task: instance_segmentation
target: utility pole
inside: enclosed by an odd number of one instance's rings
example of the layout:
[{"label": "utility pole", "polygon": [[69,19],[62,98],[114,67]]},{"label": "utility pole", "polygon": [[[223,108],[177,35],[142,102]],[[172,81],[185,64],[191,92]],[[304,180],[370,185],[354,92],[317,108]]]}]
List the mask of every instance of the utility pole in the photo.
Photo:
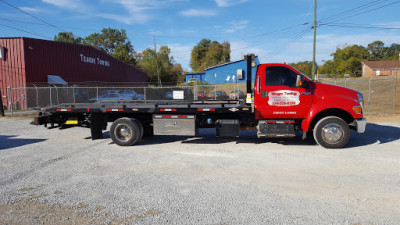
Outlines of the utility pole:
[{"label": "utility pole", "polygon": [[317,20],[317,0],[314,0],[314,27],[313,25],[314,31],[313,48],[313,54],[312,71],[312,79],[316,80],[315,79],[316,63],[315,54],[316,56],[316,38]]},{"label": "utility pole", "polygon": [[156,45],[156,36],[154,36],[154,48],[156,59],[157,76],[158,78],[158,86],[161,86],[161,82],[160,77],[158,65],[158,59]]}]

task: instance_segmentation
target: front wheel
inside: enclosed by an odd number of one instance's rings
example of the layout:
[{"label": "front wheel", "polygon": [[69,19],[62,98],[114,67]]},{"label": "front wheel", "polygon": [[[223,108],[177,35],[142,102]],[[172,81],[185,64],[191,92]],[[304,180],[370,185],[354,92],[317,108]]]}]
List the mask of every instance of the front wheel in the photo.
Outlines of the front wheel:
[{"label": "front wheel", "polygon": [[316,142],[320,145],[326,148],[340,148],[344,147],[347,143],[349,139],[350,135],[350,131],[349,127],[346,122],[342,119],[338,117],[333,116],[329,116],[321,119],[314,127],[313,135]]}]

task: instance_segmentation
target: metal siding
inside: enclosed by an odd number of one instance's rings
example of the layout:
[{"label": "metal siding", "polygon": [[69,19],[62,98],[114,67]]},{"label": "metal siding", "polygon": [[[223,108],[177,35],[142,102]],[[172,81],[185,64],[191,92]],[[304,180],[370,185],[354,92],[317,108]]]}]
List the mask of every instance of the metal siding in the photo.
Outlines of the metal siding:
[{"label": "metal siding", "polygon": [[[7,97],[3,99],[3,104],[8,108],[9,97],[10,95],[8,87],[9,85],[13,88],[25,87],[25,79],[24,58],[22,42],[22,38],[0,38],[0,45],[5,47],[5,60],[0,60],[0,87],[2,90],[2,95]],[[22,100],[26,97],[25,91],[21,89],[22,90],[14,90],[12,93],[12,98],[14,103],[15,103],[14,107],[18,109],[26,107],[26,103]]]},{"label": "metal siding", "polygon": [[[236,76],[235,77],[235,81],[238,83],[246,83],[247,77],[247,65],[245,60],[241,60],[241,61],[234,62],[232,63],[219,66],[208,69],[206,69],[205,74],[205,81],[206,81],[210,84],[220,84],[235,83],[237,83],[232,80],[232,75]],[[242,69],[243,71],[243,79],[239,80],[237,80],[237,69]],[[257,66],[252,68],[252,80],[254,83],[256,71]],[[254,61],[256,65],[260,64],[257,56]],[[229,81],[226,80],[229,75],[230,77]],[[214,77],[214,73],[217,73],[216,77]]]},{"label": "metal siding", "polygon": [[186,79],[186,83],[188,83],[191,78],[195,78],[200,81],[203,82],[204,80],[205,73],[187,73],[186,75],[185,73]]},{"label": "metal siding", "polygon": [[[147,75],[143,72],[136,68],[120,61],[92,47],[88,46],[65,43],[27,38],[23,38],[24,42],[26,58],[27,83],[40,82],[47,83],[47,75],[58,75],[68,82],[116,82],[147,82]],[[98,58],[111,62],[109,67],[90,63],[82,62],[80,54],[97,59]]]}]

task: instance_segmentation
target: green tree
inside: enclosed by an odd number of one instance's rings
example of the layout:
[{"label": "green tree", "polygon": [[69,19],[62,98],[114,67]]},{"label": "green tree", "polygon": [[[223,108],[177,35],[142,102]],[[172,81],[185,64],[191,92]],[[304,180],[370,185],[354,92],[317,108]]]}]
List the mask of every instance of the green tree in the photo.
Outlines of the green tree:
[{"label": "green tree", "polygon": [[171,51],[169,47],[162,45],[157,53],[157,58],[155,51],[149,48],[138,54],[137,55],[138,64],[141,69],[145,71],[148,75],[148,81],[153,83],[157,83],[158,81],[157,64],[162,83],[173,83],[185,81],[184,72],[181,65],[176,63],[171,55]]},{"label": "green tree", "polygon": [[54,36],[54,40],[59,42],[63,42],[77,44],[81,44],[83,43],[83,39],[80,37],[75,37],[72,32],[59,32],[57,36]]},{"label": "green tree", "polygon": [[400,60],[399,58],[400,56],[399,57],[400,51],[400,44],[392,43],[391,46],[386,49],[385,60]]},{"label": "green tree", "polygon": [[320,73],[329,75],[327,76],[329,77],[337,77],[338,75],[336,71],[337,66],[337,62],[333,60],[328,60],[326,61],[325,61],[324,65],[321,66]]},{"label": "green tree", "polygon": [[295,63],[290,63],[289,65],[295,68],[306,75],[311,75],[312,69],[312,62],[310,61],[305,61],[301,62]]},{"label": "green tree", "polygon": [[333,72],[341,77],[345,74],[348,74],[353,77],[361,76],[361,61],[366,60],[370,60],[371,56],[366,48],[362,46],[358,45],[353,45],[351,46],[346,46],[342,48],[337,48],[335,53],[332,54],[335,67]]},{"label": "green tree", "polygon": [[381,60],[385,58],[385,53],[387,52],[387,48],[385,47],[383,42],[381,41],[375,41],[371,43],[369,43],[367,48],[368,52],[371,56],[371,60]]},{"label": "green tree", "polygon": [[212,41],[208,39],[203,39],[191,50],[191,59],[190,66],[194,72],[204,72],[205,68],[225,63],[230,62],[230,42],[225,41],[221,44],[216,41]]},{"label": "green tree", "polygon": [[381,41],[374,41],[366,47],[360,46],[359,45],[345,46],[341,48],[337,48],[335,52],[330,55],[333,56],[333,60],[327,60],[322,67],[320,72],[327,74],[331,76],[339,77],[343,77],[344,74],[348,74],[351,76],[359,76],[362,74],[361,67],[361,61],[374,60],[399,60],[400,44],[393,43],[390,47],[385,47],[385,44]]},{"label": "green tree", "polygon": [[94,33],[88,36],[83,39],[83,44],[92,46],[120,60],[129,64],[136,64],[135,53],[131,42],[127,36],[126,32],[123,28],[121,30],[109,28],[103,28],[100,33]]}]

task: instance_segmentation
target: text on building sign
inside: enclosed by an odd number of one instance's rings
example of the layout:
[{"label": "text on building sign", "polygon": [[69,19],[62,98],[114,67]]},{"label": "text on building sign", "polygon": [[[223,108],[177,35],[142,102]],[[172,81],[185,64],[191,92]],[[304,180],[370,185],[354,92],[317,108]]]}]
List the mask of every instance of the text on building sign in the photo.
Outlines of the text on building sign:
[{"label": "text on building sign", "polygon": [[97,58],[86,56],[82,54],[80,54],[81,62],[89,63],[94,64],[105,66],[109,67],[110,66],[110,62],[105,60],[103,60],[99,58]]}]

